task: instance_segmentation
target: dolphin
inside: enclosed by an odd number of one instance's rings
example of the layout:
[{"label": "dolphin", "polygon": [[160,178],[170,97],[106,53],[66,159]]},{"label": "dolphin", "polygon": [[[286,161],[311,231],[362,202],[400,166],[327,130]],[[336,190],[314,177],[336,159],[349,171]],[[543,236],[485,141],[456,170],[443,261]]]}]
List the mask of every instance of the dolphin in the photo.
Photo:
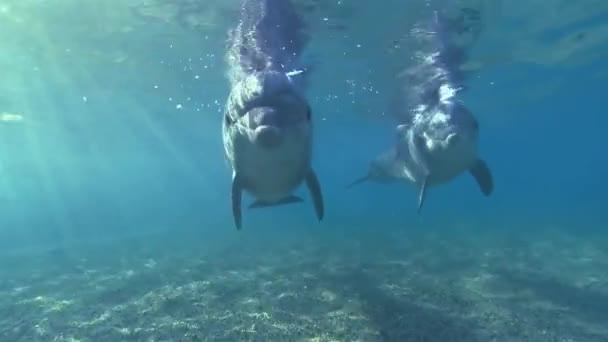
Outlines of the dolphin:
[{"label": "dolphin", "polygon": [[366,176],[360,178],[348,185],[350,187],[368,180],[385,182],[390,181],[402,181],[415,184],[418,188],[418,214],[422,209],[428,188],[449,182],[466,171],[472,175],[485,197],[491,195],[494,187],[492,173],[486,162],[478,156],[479,128],[478,120],[456,95],[465,87],[464,81],[465,77],[460,68],[466,61],[466,52],[464,48],[452,43],[448,36],[453,26],[439,11],[434,11],[429,32],[414,29],[413,33],[423,47],[415,53],[415,64],[399,75],[405,75],[409,82],[401,88],[400,97],[405,99],[408,105],[407,110],[399,109],[396,113],[399,119],[395,146],[371,162]]},{"label": "dolphin", "polygon": [[479,125],[477,120],[465,106],[458,102],[442,104],[423,116],[421,120],[412,125],[404,124],[397,126],[397,143],[393,147],[370,162],[368,173],[347,185],[347,189],[365,181],[383,182],[384,183],[400,181],[416,185],[418,189],[418,198],[417,213],[421,212],[426,196],[427,190],[431,187],[449,182],[463,173],[469,173],[475,180],[482,194],[486,196],[491,195],[494,187],[492,173],[486,162],[478,156]]},{"label": "dolphin", "polygon": [[479,125],[477,120],[466,107],[459,102],[449,102],[440,104],[435,108],[420,121],[411,126],[405,125],[398,125],[397,159],[403,164],[403,176],[418,187],[419,191],[418,200],[418,213],[421,210],[429,187],[449,182],[461,174],[467,172],[473,176],[482,194],[489,196],[493,191],[494,185],[491,171],[486,162],[478,156]]},{"label": "dolphin", "polygon": [[307,71],[299,68],[298,58],[305,43],[301,22],[289,0],[246,0],[242,3],[240,24],[231,32],[230,46],[227,56],[230,67],[231,90],[225,107],[222,133],[225,156],[232,170],[232,212],[237,231],[242,227],[241,205],[243,192],[248,192],[256,199],[248,208],[260,208],[302,202],[293,193],[301,184],[305,184],[311,196],[317,218],[320,222],[325,214],[321,186],[317,176],[311,165],[313,133],[312,111],[304,92],[304,81]]}]

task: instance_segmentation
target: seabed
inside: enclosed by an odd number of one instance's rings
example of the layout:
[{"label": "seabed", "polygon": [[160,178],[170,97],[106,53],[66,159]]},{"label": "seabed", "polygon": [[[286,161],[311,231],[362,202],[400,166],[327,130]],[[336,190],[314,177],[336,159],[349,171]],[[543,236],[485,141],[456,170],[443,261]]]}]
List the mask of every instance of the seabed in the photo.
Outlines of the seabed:
[{"label": "seabed", "polygon": [[608,341],[608,240],[546,229],[530,233],[497,232],[487,229],[384,232],[380,229],[337,231],[331,236],[303,229],[286,237],[275,231],[256,234],[253,227],[246,227],[241,233],[231,232],[222,238],[173,233],[128,239],[116,242],[34,252],[15,252],[0,256],[0,341],[379,341]]}]

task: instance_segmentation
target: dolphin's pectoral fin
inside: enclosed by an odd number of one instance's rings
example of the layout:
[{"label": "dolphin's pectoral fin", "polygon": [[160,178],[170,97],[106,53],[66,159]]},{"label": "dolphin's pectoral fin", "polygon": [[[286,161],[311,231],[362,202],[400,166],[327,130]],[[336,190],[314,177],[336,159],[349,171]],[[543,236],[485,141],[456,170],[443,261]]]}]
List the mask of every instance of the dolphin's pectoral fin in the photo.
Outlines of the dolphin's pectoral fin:
[{"label": "dolphin's pectoral fin", "polygon": [[472,175],[476,181],[481,191],[485,196],[489,196],[493,191],[493,179],[491,171],[485,162],[485,161],[478,159],[475,163],[469,170]]},{"label": "dolphin's pectoral fin", "polygon": [[322,193],[320,184],[316,175],[314,171],[311,168],[305,178],[306,186],[308,187],[313,203],[317,218],[320,222],[324,216],[324,206]]},{"label": "dolphin's pectoral fin", "polygon": [[237,230],[241,229],[242,218],[241,207],[242,195],[243,189],[241,180],[239,176],[236,172],[233,172],[232,187],[231,193],[232,207],[233,216],[234,220]]},{"label": "dolphin's pectoral fin", "polygon": [[430,172],[427,163],[427,153],[426,142],[423,136],[418,134],[414,134],[411,139],[412,139],[413,148],[408,149],[410,152],[414,162],[417,164],[423,174],[428,176]]},{"label": "dolphin's pectoral fin", "polygon": [[418,199],[418,204],[417,211],[418,215],[421,211],[426,196],[427,184],[428,177],[425,177],[420,187]]},{"label": "dolphin's pectoral fin", "polygon": [[365,175],[365,176],[359,178],[350,183],[346,186],[346,189],[348,189],[354,186],[364,182],[368,180],[369,180],[369,175]]},{"label": "dolphin's pectoral fin", "polygon": [[286,197],[279,200],[275,202],[269,202],[258,200],[253,203],[249,205],[249,209],[252,209],[268,207],[284,205],[296,203],[303,202],[303,200],[295,195],[291,195],[291,196]]}]

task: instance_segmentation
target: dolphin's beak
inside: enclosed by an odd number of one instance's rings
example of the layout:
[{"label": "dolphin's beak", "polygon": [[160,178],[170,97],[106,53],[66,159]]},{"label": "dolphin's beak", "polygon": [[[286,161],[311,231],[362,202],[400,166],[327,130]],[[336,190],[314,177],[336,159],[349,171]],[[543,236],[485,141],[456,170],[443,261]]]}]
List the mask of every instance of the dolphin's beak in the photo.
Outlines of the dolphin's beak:
[{"label": "dolphin's beak", "polygon": [[254,139],[255,143],[265,148],[270,149],[275,147],[279,145],[282,140],[282,136],[281,131],[279,128],[272,126],[260,126],[255,129],[254,134]]},{"label": "dolphin's beak", "polygon": [[276,147],[281,143],[282,135],[281,125],[284,124],[280,113],[276,108],[270,107],[257,107],[250,110],[249,113],[250,126],[255,127],[253,134],[254,142],[260,146],[268,149]]},{"label": "dolphin's beak", "polygon": [[361,177],[350,183],[345,187],[348,189],[354,186],[364,182],[368,180],[369,180],[369,175],[364,175],[366,176]]}]

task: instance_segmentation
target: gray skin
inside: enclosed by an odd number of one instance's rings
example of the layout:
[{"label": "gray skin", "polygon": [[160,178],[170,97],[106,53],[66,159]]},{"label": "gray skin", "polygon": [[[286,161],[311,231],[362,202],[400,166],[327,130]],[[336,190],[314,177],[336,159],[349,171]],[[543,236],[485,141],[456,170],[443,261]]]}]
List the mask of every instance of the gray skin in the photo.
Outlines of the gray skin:
[{"label": "gray skin", "polygon": [[303,201],[291,193],[304,182],[309,189],[318,219],[323,220],[324,208],[320,184],[311,166],[313,130],[310,107],[305,98],[297,92],[288,76],[283,73],[266,71],[252,74],[234,87],[229,97],[223,125],[223,139],[226,156],[233,170],[232,189],[232,205],[235,224],[240,231],[242,225],[241,204],[242,192],[247,191],[257,199],[249,208],[257,208],[299,202]]},{"label": "gray skin", "polygon": [[491,171],[483,160],[478,157],[478,147],[479,127],[477,121],[467,108],[458,102],[442,102],[437,107],[429,109],[419,115],[415,116],[414,122],[409,125],[402,124],[397,127],[397,142],[396,146],[372,161],[367,175],[351,183],[349,187],[367,180],[378,182],[403,181],[415,184],[419,190],[417,212],[421,211],[428,188],[449,182],[458,176],[467,172],[472,175],[481,191],[484,195],[489,196],[493,190],[493,181]]},{"label": "gray skin", "polygon": [[350,188],[361,183],[368,181],[372,181],[378,183],[392,183],[405,180],[404,173],[405,164],[404,164],[403,160],[398,159],[397,152],[397,147],[393,147],[375,158],[369,162],[369,166],[367,174],[353,181],[346,186]]}]

